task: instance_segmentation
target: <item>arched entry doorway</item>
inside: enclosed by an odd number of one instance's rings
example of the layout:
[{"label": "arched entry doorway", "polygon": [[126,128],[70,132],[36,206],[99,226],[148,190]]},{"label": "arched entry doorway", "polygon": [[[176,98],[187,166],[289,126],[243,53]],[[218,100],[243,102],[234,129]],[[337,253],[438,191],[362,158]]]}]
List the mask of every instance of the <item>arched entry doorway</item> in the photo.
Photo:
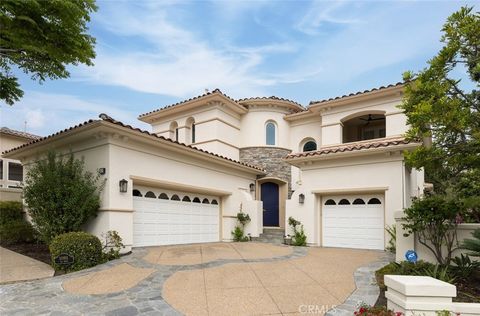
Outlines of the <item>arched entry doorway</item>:
[{"label": "arched entry doorway", "polygon": [[263,226],[267,226],[278,227],[279,225],[279,186],[277,183],[269,182],[265,182],[261,184],[261,199],[263,202],[263,210],[264,208],[263,217]]}]

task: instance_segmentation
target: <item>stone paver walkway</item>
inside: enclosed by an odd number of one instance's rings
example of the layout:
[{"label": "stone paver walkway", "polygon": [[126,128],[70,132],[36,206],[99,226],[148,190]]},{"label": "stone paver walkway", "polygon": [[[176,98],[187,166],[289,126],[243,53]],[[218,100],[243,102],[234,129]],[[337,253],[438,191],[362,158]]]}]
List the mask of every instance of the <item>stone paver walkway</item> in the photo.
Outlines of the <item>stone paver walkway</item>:
[{"label": "stone paver walkway", "polygon": [[[341,265],[347,264],[352,273],[358,266],[377,261],[382,253],[357,250],[290,247],[251,243],[227,244],[208,244],[134,249],[133,253],[120,259],[86,270],[62,276],[36,281],[4,285],[0,286],[0,314],[13,315],[177,315],[190,311],[182,309],[185,301],[192,305],[204,306],[202,299],[210,302],[206,311],[211,315],[224,313],[225,306],[229,307],[228,315],[240,314],[244,311],[255,311],[249,307],[237,307],[255,300],[264,312],[280,313],[300,307],[291,305],[292,292],[282,290],[296,287],[297,303],[306,294],[310,295],[308,302],[320,302],[313,296],[323,293],[337,302],[342,302],[342,295],[349,296],[348,290],[337,294],[338,289],[319,283],[325,281],[350,283],[350,293],[354,289],[352,278],[348,281],[340,269]],[[206,295],[194,295],[184,287],[178,288],[182,284],[202,284]],[[325,262],[322,267],[333,266],[329,273],[314,272],[318,262]],[[93,281],[104,285],[101,289],[88,283]],[[243,296],[238,296],[238,285],[242,285]],[[171,255],[175,251],[178,255],[176,262]],[[190,255],[200,252],[200,264],[197,255]],[[197,279],[200,272],[202,279]]]},{"label": "stone paver walkway", "polygon": [[50,277],[54,275],[54,269],[49,265],[39,261],[2,247],[0,247],[0,284],[20,281],[40,279]]}]

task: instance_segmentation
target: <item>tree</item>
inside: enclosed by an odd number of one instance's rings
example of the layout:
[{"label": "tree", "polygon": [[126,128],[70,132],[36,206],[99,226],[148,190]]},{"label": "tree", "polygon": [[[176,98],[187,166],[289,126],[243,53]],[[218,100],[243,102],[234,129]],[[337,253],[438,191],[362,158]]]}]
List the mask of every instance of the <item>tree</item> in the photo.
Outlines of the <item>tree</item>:
[{"label": "tree", "polygon": [[84,161],[75,159],[72,153],[64,157],[53,152],[49,152],[45,159],[38,160],[28,170],[25,182],[24,191],[25,202],[28,208],[28,212],[35,227],[38,231],[42,240],[48,243],[56,236],[63,233],[75,231],[80,231],[82,226],[92,217],[96,216],[100,203],[100,193],[105,183],[100,181],[99,175],[95,176],[89,172],[85,171]]},{"label": "tree", "polygon": [[92,61],[95,57],[94,47],[95,39],[86,33],[88,29],[87,24],[90,20],[90,14],[97,10],[94,0],[58,0],[54,1],[34,0],[1,0],[0,5],[0,66],[1,70],[0,79],[0,99],[11,105],[22,97],[23,93],[16,77],[12,73],[12,66],[21,70],[25,73],[30,74],[32,79],[42,82],[47,78],[56,79],[69,77],[69,73],[66,68],[67,65],[76,65],[80,64],[93,65]]},{"label": "tree", "polygon": [[[473,12],[471,7],[463,7],[448,18],[442,29],[443,34],[441,41],[444,45],[438,54],[428,62],[429,66],[418,73],[406,72],[403,77],[407,82],[404,101],[401,107],[405,111],[410,129],[406,136],[411,139],[431,139],[431,145],[422,146],[410,153],[405,154],[407,163],[416,168],[424,168],[428,182],[433,182],[436,194],[451,194],[461,197],[475,196],[480,197],[480,93],[478,89],[480,85],[480,12]],[[455,78],[461,72],[466,73],[463,79]],[[478,197],[473,203],[478,208],[480,201]]]}]

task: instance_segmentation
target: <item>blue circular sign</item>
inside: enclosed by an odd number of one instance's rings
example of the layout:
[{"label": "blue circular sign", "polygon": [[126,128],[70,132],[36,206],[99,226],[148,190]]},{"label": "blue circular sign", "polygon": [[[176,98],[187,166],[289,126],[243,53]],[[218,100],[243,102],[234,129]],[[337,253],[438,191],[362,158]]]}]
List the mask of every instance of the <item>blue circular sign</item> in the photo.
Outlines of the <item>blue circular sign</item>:
[{"label": "blue circular sign", "polygon": [[418,259],[417,253],[413,250],[408,250],[405,255],[405,257],[409,262],[416,263]]}]

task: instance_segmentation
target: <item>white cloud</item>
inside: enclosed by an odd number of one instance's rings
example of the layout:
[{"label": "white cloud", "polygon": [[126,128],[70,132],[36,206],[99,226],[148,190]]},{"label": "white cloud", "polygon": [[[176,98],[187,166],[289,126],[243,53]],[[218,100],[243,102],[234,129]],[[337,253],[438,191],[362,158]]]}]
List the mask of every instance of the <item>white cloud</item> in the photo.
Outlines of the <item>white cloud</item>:
[{"label": "white cloud", "polygon": [[343,24],[353,24],[360,23],[360,20],[356,18],[342,17],[346,15],[348,11],[344,9],[346,4],[352,5],[352,3],[342,2],[333,2],[315,1],[301,20],[294,26],[300,31],[310,35],[315,35],[320,32],[320,28],[324,23]]},{"label": "white cloud", "polygon": [[29,91],[25,95],[21,100],[13,106],[1,106],[0,111],[1,125],[11,128],[23,131],[25,122],[27,123],[27,132],[46,136],[47,135],[91,119],[96,119],[100,113],[105,113],[120,121],[140,127],[147,130],[149,126],[135,119],[139,113],[123,110],[105,100],[85,100],[78,96],[64,94],[60,94]]}]

